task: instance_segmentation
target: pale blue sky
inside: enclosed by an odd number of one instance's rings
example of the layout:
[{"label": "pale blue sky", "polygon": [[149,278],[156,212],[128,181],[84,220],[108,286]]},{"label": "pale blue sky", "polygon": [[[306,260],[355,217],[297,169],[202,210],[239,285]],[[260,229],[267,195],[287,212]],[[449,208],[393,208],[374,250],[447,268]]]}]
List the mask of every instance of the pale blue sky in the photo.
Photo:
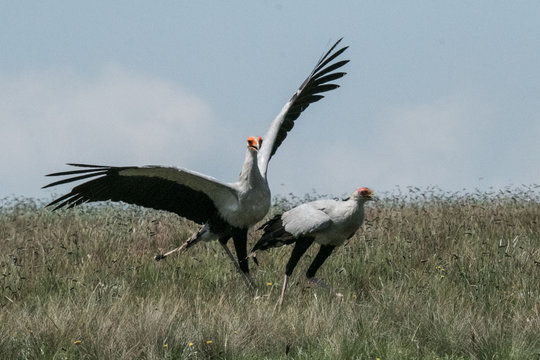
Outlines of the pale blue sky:
[{"label": "pale blue sky", "polygon": [[[351,48],[343,55],[352,61],[345,67],[348,75],[339,81],[341,87],[307,109],[270,163],[269,178],[274,194],[317,192],[342,195],[360,186],[369,186],[377,192],[405,186],[438,186],[446,190],[469,189],[540,183],[540,3],[484,1],[468,2],[410,2],[352,1],[348,2],[278,1],[97,1],[89,2],[59,1],[7,1],[0,3],[0,196],[17,195],[50,198],[51,192],[39,189],[49,180],[43,174],[66,169],[66,161],[118,165],[158,164],[185,167],[228,181],[237,180],[248,136],[263,135],[273,118],[311,70],[318,58],[339,37]],[[68,191],[68,186],[53,192]]]}]

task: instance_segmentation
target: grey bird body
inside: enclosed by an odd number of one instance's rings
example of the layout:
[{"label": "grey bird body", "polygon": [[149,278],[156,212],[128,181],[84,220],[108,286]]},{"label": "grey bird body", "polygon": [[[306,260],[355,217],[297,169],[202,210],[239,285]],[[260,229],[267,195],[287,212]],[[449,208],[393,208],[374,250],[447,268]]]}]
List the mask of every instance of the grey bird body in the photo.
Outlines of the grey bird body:
[{"label": "grey bird body", "polygon": [[336,247],[341,245],[356,233],[364,221],[364,202],[371,200],[373,196],[372,191],[364,187],[353,192],[349,198],[344,200],[318,200],[300,205],[280,215],[276,216],[261,227],[265,231],[252,250],[252,252],[295,243],[295,246],[286,267],[284,284],[280,300],[281,306],[288,280],[301,257],[314,241],[321,245],[319,252],[308,269],[306,275],[309,279],[327,287],[321,280],[314,280],[314,276],[319,268]]},{"label": "grey bird body", "polygon": [[282,219],[285,231],[289,232],[295,237],[308,236],[313,237],[315,242],[325,245],[341,246],[344,241],[352,236],[360,226],[364,219],[364,209],[354,197],[344,200],[319,200],[301,205],[283,214]]}]

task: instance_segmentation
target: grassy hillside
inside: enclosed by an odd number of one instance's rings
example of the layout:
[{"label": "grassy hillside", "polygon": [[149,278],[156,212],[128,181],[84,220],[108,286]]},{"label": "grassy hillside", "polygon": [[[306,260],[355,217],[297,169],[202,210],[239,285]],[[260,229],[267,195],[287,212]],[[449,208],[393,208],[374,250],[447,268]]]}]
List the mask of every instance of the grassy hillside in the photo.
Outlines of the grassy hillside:
[{"label": "grassy hillside", "polygon": [[[162,359],[378,359],[540,359],[540,188],[521,188],[492,193],[444,193],[434,189],[423,190],[413,189],[391,195],[367,205],[367,220],[361,230],[344,246],[335,251],[317,274],[345,296],[340,299],[305,281],[304,274],[316,248],[310,250],[297,267],[282,311],[276,309],[284,267],[291,250],[290,246],[258,254],[260,266],[251,265],[259,291],[251,295],[217,243],[199,244],[187,252],[156,263],[152,256],[178,246],[197,226],[174,215],[131,207],[104,205],[53,213],[32,200],[3,200],[0,211],[0,359]],[[282,208],[301,199],[277,201]],[[253,244],[260,234],[252,230],[249,244]]]}]

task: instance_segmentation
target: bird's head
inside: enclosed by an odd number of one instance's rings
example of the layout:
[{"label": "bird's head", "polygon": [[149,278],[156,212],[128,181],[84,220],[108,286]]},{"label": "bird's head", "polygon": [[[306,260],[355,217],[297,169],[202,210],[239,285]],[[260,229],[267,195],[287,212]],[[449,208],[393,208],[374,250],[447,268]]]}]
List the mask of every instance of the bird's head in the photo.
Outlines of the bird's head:
[{"label": "bird's head", "polygon": [[373,200],[374,195],[373,191],[366,187],[361,187],[356,190],[359,198],[364,200],[365,201]]},{"label": "bird's head", "polygon": [[247,140],[248,148],[253,150],[258,151],[260,148],[262,144],[262,139],[260,136],[256,138],[252,136],[250,136]]}]

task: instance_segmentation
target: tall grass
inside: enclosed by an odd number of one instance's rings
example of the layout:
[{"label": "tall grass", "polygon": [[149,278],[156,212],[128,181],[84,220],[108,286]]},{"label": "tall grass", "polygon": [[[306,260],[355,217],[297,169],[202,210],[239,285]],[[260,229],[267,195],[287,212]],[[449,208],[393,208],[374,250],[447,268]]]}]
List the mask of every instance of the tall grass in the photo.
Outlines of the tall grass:
[{"label": "tall grass", "polygon": [[[291,250],[290,246],[258,254],[260,266],[251,268],[259,290],[251,295],[217,243],[198,244],[184,254],[155,263],[152,256],[181,244],[198,227],[174,215],[126,206],[100,205],[52,213],[39,202],[26,199],[4,199],[0,211],[0,359],[162,359],[286,359],[540,359],[540,189],[534,186],[506,189],[497,192],[447,193],[437,189],[407,189],[388,194],[367,206],[367,219],[359,233],[334,253],[317,274],[345,296],[340,299],[304,280],[304,274],[317,248],[309,250],[297,267],[282,310],[276,309],[284,268]],[[285,209],[305,199],[292,197],[277,200],[275,205]],[[260,234],[254,230],[249,236],[252,245]]]}]

